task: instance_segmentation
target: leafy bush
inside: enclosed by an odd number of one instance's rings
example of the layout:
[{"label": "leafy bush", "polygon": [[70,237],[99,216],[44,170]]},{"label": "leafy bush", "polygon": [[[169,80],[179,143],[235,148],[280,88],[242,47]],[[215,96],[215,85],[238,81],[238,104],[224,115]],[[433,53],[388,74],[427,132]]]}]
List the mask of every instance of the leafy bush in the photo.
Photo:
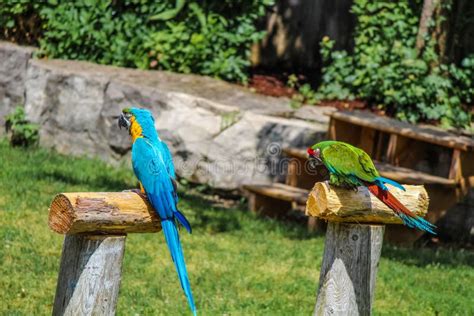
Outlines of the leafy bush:
[{"label": "leafy bush", "polygon": [[30,123],[26,120],[25,113],[23,107],[17,106],[13,112],[5,117],[5,125],[6,131],[9,136],[9,141],[12,146],[20,146],[27,147],[32,146],[37,144],[39,140],[39,129],[38,125]]},{"label": "leafy bush", "polygon": [[37,12],[42,22],[40,27],[42,34],[39,40],[42,55],[57,58],[87,60],[103,64],[110,64],[119,66],[170,70],[187,73],[196,73],[214,76],[229,80],[246,81],[249,63],[250,45],[261,38],[263,33],[256,30],[255,23],[257,19],[265,14],[265,8],[273,3],[273,0],[236,0],[214,1],[190,0],[166,0],[158,2],[150,0],[132,0],[114,1],[110,0],[48,1],[31,3],[27,1],[6,0],[6,5],[0,8],[0,14],[9,18],[0,20],[0,27],[5,35],[10,30],[18,28],[18,17],[32,10]]},{"label": "leafy bush", "polygon": [[270,0],[258,1],[234,1],[228,0],[216,2],[210,1],[204,6],[192,1],[186,8],[186,12],[180,13],[181,19],[172,20],[166,23],[166,27],[152,33],[146,43],[146,48],[150,50],[147,62],[153,67],[160,67],[186,73],[199,73],[207,75],[216,75],[227,80],[247,81],[246,69],[251,65],[249,59],[250,45],[263,37],[264,32],[257,32],[254,23],[259,17],[265,14],[265,7],[271,4]]},{"label": "leafy bush", "polygon": [[470,123],[470,115],[461,104],[472,104],[474,93],[474,56],[464,60],[460,66],[439,64],[433,41],[429,43],[420,56],[415,48],[415,44],[419,21],[418,13],[405,1],[376,0],[378,1],[355,0],[352,9],[359,21],[355,31],[355,47],[353,53],[333,50],[334,42],[326,37],[321,41],[321,52],[325,66],[323,70],[322,83],[318,91],[318,98],[335,99],[349,99],[360,98],[366,100],[400,119],[412,122],[425,121],[438,121],[445,127],[454,126],[463,127]]},{"label": "leafy bush", "polygon": [[42,28],[37,26],[41,25],[41,20],[39,16],[39,9],[43,3],[37,1],[21,0],[2,0],[0,6],[0,38],[26,45],[37,45],[42,32]]}]

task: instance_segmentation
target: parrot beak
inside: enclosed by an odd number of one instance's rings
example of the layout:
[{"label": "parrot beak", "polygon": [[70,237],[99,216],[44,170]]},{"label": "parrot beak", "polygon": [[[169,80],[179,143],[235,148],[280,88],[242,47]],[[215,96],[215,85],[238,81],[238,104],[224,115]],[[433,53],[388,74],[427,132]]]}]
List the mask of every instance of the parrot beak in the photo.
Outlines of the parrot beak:
[{"label": "parrot beak", "polygon": [[313,148],[309,147],[307,150],[308,155],[311,160],[311,158],[315,159],[318,165],[323,163],[320,157],[320,150],[318,149],[314,150]]},{"label": "parrot beak", "polygon": [[129,118],[126,114],[123,113],[119,116],[118,121],[118,125],[120,129],[123,127],[129,130],[131,125]]}]

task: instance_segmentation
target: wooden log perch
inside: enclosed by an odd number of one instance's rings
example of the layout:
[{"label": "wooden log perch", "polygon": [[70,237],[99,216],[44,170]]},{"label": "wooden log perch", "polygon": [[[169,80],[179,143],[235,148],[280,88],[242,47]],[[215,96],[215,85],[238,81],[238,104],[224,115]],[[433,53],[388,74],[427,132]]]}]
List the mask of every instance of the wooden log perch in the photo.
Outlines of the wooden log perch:
[{"label": "wooden log perch", "polygon": [[151,206],[144,198],[133,192],[120,192],[92,193],[66,193],[58,194],[52,202],[49,211],[49,227],[54,231],[63,234],[91,233],[108,234],[143,233],[160,231],[161,227],[160,220]]},{"label": "wooden log perch", "polygon": [[154,210],[145,198],[133,192],[111,192],[109,193],[66,193],[58,194],[52,201],[49,212],[49,227],[56,232],[66,234],[63,247],[59,274],[53,310],[53,315],[115,315],[121,278],[121,271],[127,233],[135,233],[156,232],[162,229],[160,221]]},{"label": "wooden log perch", "polygon": [[[368,191],[367,187],[359,187],[357,191],[348,189],[333,187],[328,188],[325,183],[317,182],[309,195],[306,206],[306,215],[320,218],[331,221],[340,222],[373,223],[381,223],[402,224],[400,218],[395,215],[395,213]],[[427,192],[423,186],[413,185],[404,185],[407,191],[403,191],[388,185],[391,193],[403,204],[411,211],[417,215],[423,217],[427,214],[429,200]]]}]

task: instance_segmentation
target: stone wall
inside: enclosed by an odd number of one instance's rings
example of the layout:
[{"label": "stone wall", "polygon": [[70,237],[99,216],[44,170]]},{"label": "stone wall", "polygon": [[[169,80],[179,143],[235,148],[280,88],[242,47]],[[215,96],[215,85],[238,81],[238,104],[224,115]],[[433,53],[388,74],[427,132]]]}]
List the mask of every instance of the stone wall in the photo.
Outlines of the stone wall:
[{"label": "stone wall", "polygon": [[[22,47],[6,42],[0,42],[0,126],[3,127],[4,123],[4,118],[16,105],[24,104],[25,100],[25,85],[28,63],[32,56],[34,49],[29,47]],[[0,135],[4,132],[4,128],[0,128]]]},{"label": "stone wall", "polygon": [[89,62],[32,59],[32,50],[0,41],[0,113],[2,117],[17,104],[23,103],[29,120],[40,124],[40,144],[66,154],[97,156],[106,161],[114,163],[129,159],[131,144],[128,133],[118,130],[117,118],[122,108],[136,106],[151,109],[156,119],[156,127],[162,139],[168,143],[173,154],[178,174],[194,182],[205,183],[220,189],[234,189],[245,183],[262,183],[269,182],[282,175],[281,148],[285,146],[305,147],[325,138],[328,118],[322,113],[332,110],[315,107],[304,107],[297,110],[291,109],[289,99],[278,99],[255,94],[242,87],[206,77],[154,71],[145,71],[98,65]]}]

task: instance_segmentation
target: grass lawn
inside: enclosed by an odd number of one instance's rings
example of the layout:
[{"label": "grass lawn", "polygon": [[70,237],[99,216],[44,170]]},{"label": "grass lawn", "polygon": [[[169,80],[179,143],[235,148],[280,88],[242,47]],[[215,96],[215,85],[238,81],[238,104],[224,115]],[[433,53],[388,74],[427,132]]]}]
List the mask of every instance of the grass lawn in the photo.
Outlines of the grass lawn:
[{"label": "grass lawn", "polygon": [[[201,315],[310,315],[313,308],[324,240],[321,236],[309,236],[303,227],[255,217],[243,208],[229,209],[216,206],[199,194],[182,190],[180,208],[188,217],[195,230],[191,236],[182,231],[182,240],[197,307]],[[55,289],[63,237],[50,231],[47,226],[48,206],[55,193],[70,191],[120,191],[134,186],[136,182],[130,168],[112,168],[96,160],[66,157],[46,150],[26,150],[9,148],[6,142],[0,140],[0,315],[50,315]],[[446,315],[474,315],[474,253],[460,250],[400,249],[384,245],[378,275],[375,302],[375,314]],[[189,315],[188,308],[161,234],[132,234],[128,236],[118,310],[118,315]]]}]

